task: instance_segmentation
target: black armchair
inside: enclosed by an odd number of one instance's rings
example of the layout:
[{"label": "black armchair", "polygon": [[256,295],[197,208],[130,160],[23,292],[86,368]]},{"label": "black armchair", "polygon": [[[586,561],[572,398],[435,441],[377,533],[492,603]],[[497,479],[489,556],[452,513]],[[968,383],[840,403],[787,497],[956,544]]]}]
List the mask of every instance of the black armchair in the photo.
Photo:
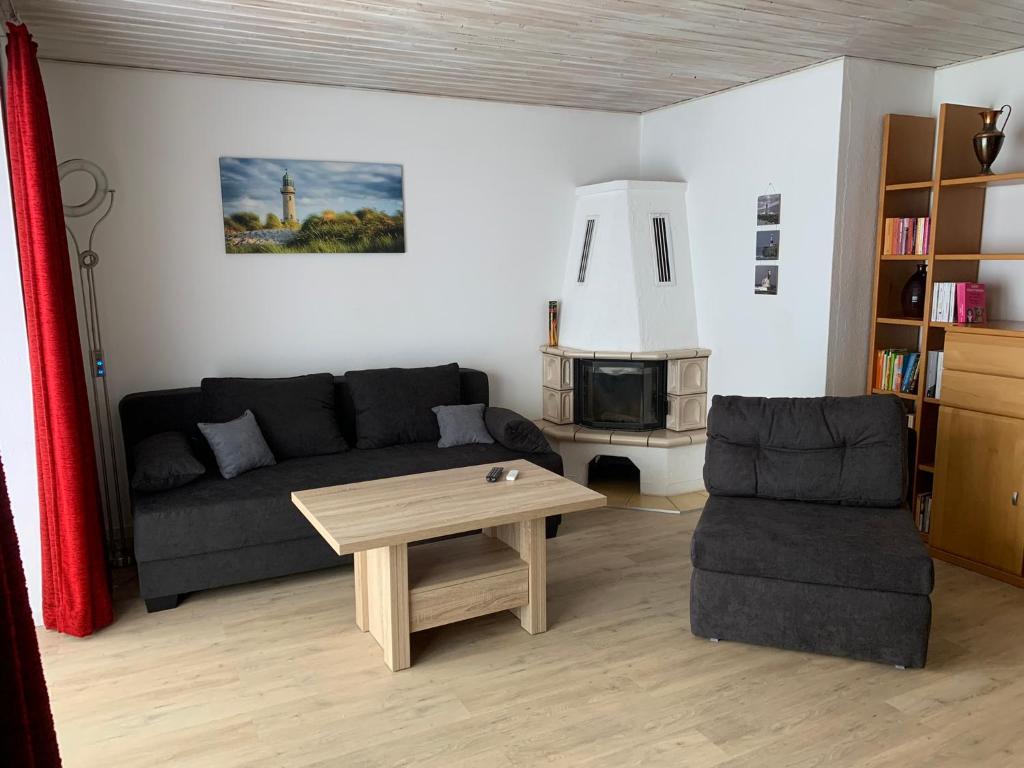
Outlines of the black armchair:
[{"label": "black armchair", "polygon": [[905,413],[899,400],[892,396],[797,399],[773,399],[715,396],[709,416],[705,479],[710,496],[692,540],[691,630],[696,636],[829,654],[910,667],[925,666],[931,617],[933,566],[904,502],[907,472]]}]

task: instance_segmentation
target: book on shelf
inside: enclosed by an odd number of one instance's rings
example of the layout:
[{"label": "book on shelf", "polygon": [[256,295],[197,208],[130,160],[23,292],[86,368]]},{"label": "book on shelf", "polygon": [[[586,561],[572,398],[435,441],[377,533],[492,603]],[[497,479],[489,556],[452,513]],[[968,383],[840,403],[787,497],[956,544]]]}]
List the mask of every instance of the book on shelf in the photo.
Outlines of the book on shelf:
[{"label": "book on shelf", "polygon": [[887,255],[924,255],[928,253],[928,249],[930,234],[930,218],[925,216],[920,218],[886,218],[884,225],[884,238],[883,253]]},{"label": "book on shelf", "polygon": [[986,319],[986,290],[984,284],[969,282],[934,282],[933,287],[931,322],[970,324],[984,323]]},{"label": "book on shelf", "polygon": [[926,387],[926,396],[934,398],[940,398],[941,394],[941,382],[944,358],[944,352],[941,350],[927,352]]},{"label": "book on shelf", "polygon": [[914,512],[915,523],[919,531],[923,533],[930,533],[930,519],[932,500],[932,492],[917,493]]},{"label": "book on shelf", "polygon": [[920,353],[903,349],[881,349],[876,352],[875,379],[875,388],[881,390],[908,393],[915,393],[917,389]]}]

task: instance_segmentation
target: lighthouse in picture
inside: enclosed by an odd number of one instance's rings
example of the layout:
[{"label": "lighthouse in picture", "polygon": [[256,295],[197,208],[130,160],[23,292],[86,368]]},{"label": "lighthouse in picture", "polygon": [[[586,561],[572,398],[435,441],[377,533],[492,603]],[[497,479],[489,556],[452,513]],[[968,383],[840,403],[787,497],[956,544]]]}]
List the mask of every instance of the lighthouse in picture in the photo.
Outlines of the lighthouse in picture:
[{"label": "lighthouse in picture", "polygon": [[295,195],[295,190],[292,179],[286,168],[282,181],[282,185],[280,191],[282,195],[283,211],[283,223],[287,225],[298,223],[296,212]]}]

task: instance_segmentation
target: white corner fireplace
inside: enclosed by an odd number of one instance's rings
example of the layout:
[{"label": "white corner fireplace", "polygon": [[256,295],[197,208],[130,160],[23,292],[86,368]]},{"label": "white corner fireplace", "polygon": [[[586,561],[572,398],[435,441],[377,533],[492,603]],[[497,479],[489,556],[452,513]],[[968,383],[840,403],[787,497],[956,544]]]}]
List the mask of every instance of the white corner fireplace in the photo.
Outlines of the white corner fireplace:
[{"label": "white corner fireplace", "polygon": [[586,484],[589,463],[598,456],[620,456],[630,459],[640,470],[641,492],[654,495],[671,495],[701,489],[707,406],[707,367],[710,350],[697,346],[696,317],[685,203],[685,182],[616,181],[577,188],[573,230],[561,298],[558,346],[541,346],[543,417],[539,425],[561,453],[567,477]]}]

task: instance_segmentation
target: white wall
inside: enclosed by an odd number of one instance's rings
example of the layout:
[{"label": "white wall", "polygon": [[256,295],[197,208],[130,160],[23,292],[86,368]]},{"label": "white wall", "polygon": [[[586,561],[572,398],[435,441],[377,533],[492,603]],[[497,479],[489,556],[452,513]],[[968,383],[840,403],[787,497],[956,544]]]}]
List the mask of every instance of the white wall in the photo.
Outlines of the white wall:
[{"label": "white wall", "polygon": [[[843,62],[837,60],[785,76],[642,115],[641,166],[645,179],[687,180],[690,236],[700,344],[712,350],[708,381],[711,393],[775,396],[814,396],[825,392],[843,72]],[[771,184],[782,197],[778,296],[753,295],[756,200]]]},{"label": "white wall", "polygon": [[[1024,49],[1014,52],[941,69],[935,72],[933,109],[936,116],[941,103],[954,103],[997,108],[1009,103],[1014,109],[1006,129],[1007,136],[1002,150],[994,166],[996,172],[1020,171],[1024,166]],[[1024,185],[992,186],[987,190],[982,245],[982,252],[1024,252],[1024,230],[1021,225],[1021,212],[1024,208]],[[987,285],[990,316],[995,319],[1024,320],[1024,264],[988,262],[981,264],[979,280]]]},{"label": "white wall", "polygon": [[[79,65],[43,63],[59,160],[80,156],[100,163],[118,194],[115,210],[99,231],[97,245],[102,261],[97,273],[112,397],[143,389],[196,385],[204,375],[282,375],[394,365],[407,366],[459,362],[491,373],[493,401],[538,416],[540,403],[538,345],[546,341],[546,302],[558,294],[576,185],[630,175],[637,165],[638,120],[633,116]],[[404,165],[407,254],[228,255],[224,254],[218,161],[221,155],[390,162]]]},{"label": "white wall", "polygon": [[[42,624],[40,531],[36,469],[32,394],[19,263],[15,236],[9,175],[5,172],[0,177],[0,358],[4,365],[4,374],[0,388],[0,448],[20,551],[27,582],[30,602],[36,623]],[[0,142],[0,167],[7,168],[7,142]]]},{"label": "white wall", "polygon": [[933,69],[846,57],[844,63],[843,101],[840,129],[836,206],[835,246],[833,256],[827,375],[825,391],[828,395],[845,396],[863,394],[866,381],[876,243],[875,235],[878,200],[883,117],[887,113],[930,115],[932,110]]}]

